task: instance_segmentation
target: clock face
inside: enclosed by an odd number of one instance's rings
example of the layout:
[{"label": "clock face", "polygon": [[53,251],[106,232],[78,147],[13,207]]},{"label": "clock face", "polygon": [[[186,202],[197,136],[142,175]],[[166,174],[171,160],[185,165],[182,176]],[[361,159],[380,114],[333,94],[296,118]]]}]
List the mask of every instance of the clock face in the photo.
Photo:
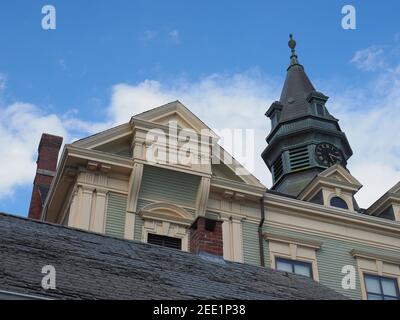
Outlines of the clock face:
[{"label": "clock face", "polygon": [[333,145],[328,143],[321,143],[316,146],[315,153],[317,159],[320,164],[329,167],[337,163],[343,163],[343,156],[340,150]]}]

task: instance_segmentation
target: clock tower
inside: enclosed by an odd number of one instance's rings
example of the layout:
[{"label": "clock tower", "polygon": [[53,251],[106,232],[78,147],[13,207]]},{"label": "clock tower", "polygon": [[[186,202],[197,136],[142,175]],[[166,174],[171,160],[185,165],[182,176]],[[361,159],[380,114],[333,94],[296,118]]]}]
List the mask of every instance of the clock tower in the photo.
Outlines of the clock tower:
[{"label": "clock tower", "polygon": [[339,163],[346,168],[347,160],[352,156],[352,151],[345,134],[341,130],[337,119],[330,114],[326,106],[328,97],[315,89],[305,72],[304,67],[300,64],[295,50],[296,42],[290,34],[289,47],[291,51],[290,64],[288,68],[285,81],[279,101],[273,102],[265,115],[271,119],[271,131],[266,139],[268,145],[262,153],[262,157],[272,174],[273,180],[273,185],[271,189],[288,195],[297,196],[316,175],[334,164]]}]

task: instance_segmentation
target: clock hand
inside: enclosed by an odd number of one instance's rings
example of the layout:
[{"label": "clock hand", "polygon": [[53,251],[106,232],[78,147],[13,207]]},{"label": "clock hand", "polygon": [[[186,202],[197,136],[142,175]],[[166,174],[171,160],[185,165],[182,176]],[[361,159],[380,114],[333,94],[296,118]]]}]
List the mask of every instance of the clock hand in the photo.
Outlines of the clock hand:
[{"label": "clock hand", "polygon": [[330,159],[333,161],[337,160],[341,160],[340,157],[333,154],[329,154]]}]

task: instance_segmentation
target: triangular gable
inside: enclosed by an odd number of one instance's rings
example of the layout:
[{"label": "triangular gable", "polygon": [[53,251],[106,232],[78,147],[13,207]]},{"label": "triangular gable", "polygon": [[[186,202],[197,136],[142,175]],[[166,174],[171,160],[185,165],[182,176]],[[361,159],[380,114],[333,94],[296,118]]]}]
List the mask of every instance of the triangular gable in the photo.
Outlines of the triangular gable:
[{"label": "triangular gable", "polygon": [[120,156],[127,157],[132,157],[132,150],[131,146],[132,140],[131,134],[127,136],[113,140],[112,141],[98,146],[93,148],[92,149],[103,152]]},{"label": "triangular gable", "polygon": [[366,213],[370,215],[378,215],[391,205],[396,204],[400,206],[400,182],[399,182],[395,185],[385,193],[367,209]]},{"label": "triangular gable", "polygon": [[[137,119],[164,125],[168,125],[169,120],[176,121],[178,125],[183,129],[187,128],[199,133],[203,130],[213,139],[215,144],[219,138],[217,134],[185,106],[179,101],[175,101],[139,114],[132,117],[133,123],[135,119]],[[252,175],[237,161],[227,152],[221,147],[221,157],[218,157],[221,164],[221,168],[218,168],[219,164],[213,164],[215,170],[216,176],[230,180],[239,181],[248,184],[260,187],[264,187],[259,181],[259,180]],[[233,160],[231,161],[225,161],[225,159]],[[240,172],[240,175],[237,175],[236,172]],[[233,174],[236,178],[232,178]]]},{"label": "triangular gable", "polygon": [[354,177],[343,167],[339,163],[330,167],[319,174],[302,190],[298,196],[299,199],[304,200],[309,200],[313,196],[325,186],[328,186],[332,188],[339,188],[344,190],[353,194],[359,190],[362,186],[360,182]]},{"label": "triangular gable", "polygon": [[335,164],[319,174],[318,176],[331,179],[335,179],[339,181],[344,182],[361,187],[362,186],[360,182],[353,176],[351,175],[349,171],[339,164]]},{"label": "triangular gable", "polygon": [[87,149],[95,149],[107,145],[116,141],[127,139],[132,135],[132,129],[130,123],[126,123],[103,131],[98,133],[76,141],[71,144],[75,146]]},{"label": "triangular gable", "polygon": [[[201,133],[209,136],[215,144],[219,138],[217,134],[211,130],[208,126],[179,101],[174,101],[133,116],[129,122],[77,141],[73,143],[74,146],[87,149],[91,149],[120,156],[131,157],[131,144],[133,137],[132,123],[135,126],[135,120],[142,121],[159,125],[168,125],[169,121],[177,121],[178,128],[187,129],[192,129],[197,133]],[[217,178],[218,177],[259,187],[264,187],[256,177],[255,177],[227,152],[221,146],[221,156],[217,156],[221,164],[220,169],[218,164],[213,164]]]},{"label": "triangular gable", "polygon": [[183,129],[191,129],[199,133],[203,130],[210,133],[206,134],[214,138],[218,138],[218,135],[185,106],[178,100],[152,109],[136,115],[131,118],[138,119],[159,124],[164,125],[168,125],[169,121],[176,121],[179,127]]}]

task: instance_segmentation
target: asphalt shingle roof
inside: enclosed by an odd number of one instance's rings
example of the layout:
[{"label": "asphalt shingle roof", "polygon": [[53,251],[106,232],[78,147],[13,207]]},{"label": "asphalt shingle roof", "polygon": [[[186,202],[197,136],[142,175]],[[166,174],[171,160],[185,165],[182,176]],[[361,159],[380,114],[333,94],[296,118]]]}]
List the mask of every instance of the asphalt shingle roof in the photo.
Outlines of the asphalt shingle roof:
[{"label": "asphalt shingle roof", "polygon": [[[345,299],[342,295],[310,279],[265,268],[230,262],[213,262],[194,254],[138,242],[125,240],[51,224],[35,221],[0,213],[0,292],[4,291],[58,299]],[[46,290],[41,287],[42,275],[41,270],[44,265],[53,265],[56,270],[56,290]]]}]

